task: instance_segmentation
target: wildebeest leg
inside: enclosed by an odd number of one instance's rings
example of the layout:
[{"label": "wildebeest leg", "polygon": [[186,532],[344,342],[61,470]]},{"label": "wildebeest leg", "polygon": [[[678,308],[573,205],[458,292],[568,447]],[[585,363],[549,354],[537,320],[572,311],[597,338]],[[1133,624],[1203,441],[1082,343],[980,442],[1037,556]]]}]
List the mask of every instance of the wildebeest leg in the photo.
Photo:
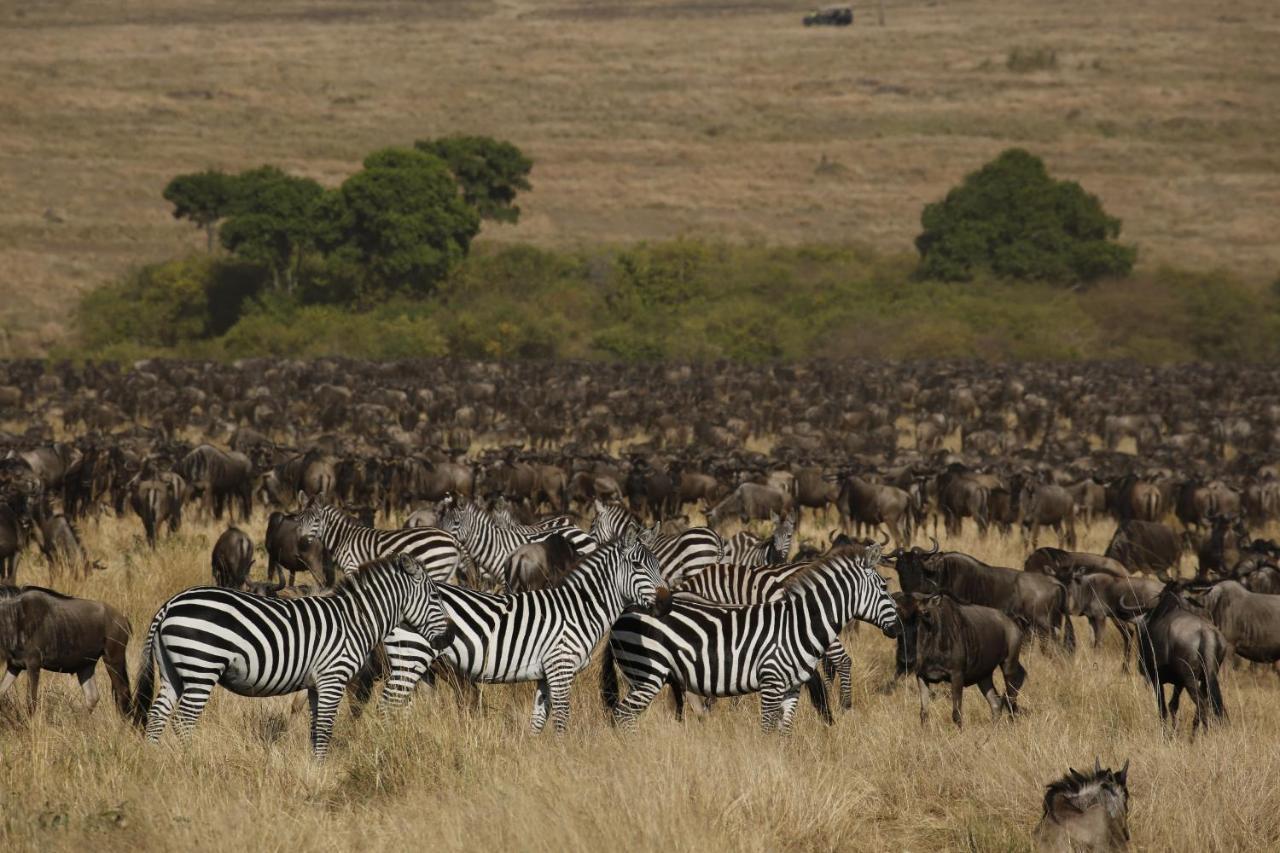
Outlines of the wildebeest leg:
[{"label": "wildebeest leg", "polygon": [[8,667],[2,682],[0,680],[0,696],[3,696],[13,684],[21,670],[14,667],[12,664]]},{"label": "wildebeest leg", "polygon": [[958,728],[963,728],[962,707],[964,684],[962,675],[953,675],[950,683],[953,709],[952,714],[953,721]]},{"label": "wildebeest leg", "polygon": [[1089,615],[1088,619],[1093,635],[1093,648],[1097,648],[1101,645],[1102,639],[1102,635],[1106,622],[1106,617],[1103,616]]},{"label": "wildebeest leg", "polygon": [[92,712],[99,700],[99,693],[94,676],[95,674],[95,666],[90,666],[76,673],[85,698],[87,712]]},{"label": "wildebeest leg", "polygon": [[1132,642],[1132,634],[1133,628],[1127,623],[1118,619],[1114,621],[1122,635],[1123,643],[1122,672],[1129,672],[1130,651]]},{"label": "wildebeest leg", "polygon": [[928,684],[923,677],[917,676],[917,682],[920,698],[920,721],[922,726],[927,722],[928,712],[928,707],[931,697],[931,693]]},{"label": "wildebeest leg", "polygon": [[991,708],[992,720],[994,722],[998,721],[1005,704],[1003,700],[995,688],[993,676],[989,674],[978,682],[979,689],[987,700]]},{"label": "wildebeest leg", "polygon": [[41,671],[37,661],[35,665],[27,664],[26,669],[28,677],[28,684],[29,690],[27,706],[29,715],[34,715],[37,709],[38,701],[38,689]]}]

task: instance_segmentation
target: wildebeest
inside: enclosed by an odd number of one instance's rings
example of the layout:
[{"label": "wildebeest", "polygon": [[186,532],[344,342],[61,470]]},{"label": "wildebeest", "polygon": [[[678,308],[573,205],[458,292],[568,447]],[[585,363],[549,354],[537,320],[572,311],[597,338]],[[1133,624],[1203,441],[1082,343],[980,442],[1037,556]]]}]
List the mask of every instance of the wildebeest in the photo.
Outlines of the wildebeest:
[{"label": "wildebeest", "polygon": [[[1011,618],[999,610],[975,604],[962,604],[944,592],[919,600],[917,609],[918,629],[916,636],[916,673],[920,696],[920,720],[927,723],[931,684],[946,682],[951,686],[953,723],[962,728],[962,699],[964,686],[977,685],[990,704],[993,721],[1006,709],[1012,714],[1018,713],[1017,699],[1027,673],[1019,661],[1024,632]],[[1006,695],[1002,698],[994,687],[993,675],[997,667],[1002,671]]]},{"label": "wildebeest", "polygon": [[1197,550],[1198,563],[1197,580],[1203,580],[1213,575],[1222,575],[1233,571],[1241,556],[1241,551],[1249,545],[1250,538],[1242,517],[1237,515],[1210,515],[1207,520],[1211,526],[1208,535]]},{"label": "wildebeest", "polygon": [[224,509],[230,501],[232,520],[235,515],[235,503],[239,503],[242,518],[248,519],[252,512],[254,484],[254,474],[252,462],[245,454],[234,451],[224,451],[205,443],[195,448],[179,462],[175,469],[202,499],[207,513],[220,520]]},{"label": "wildebeest", "polygon": [[[1192,736],[1198,727],[1208,727],[1210,714],[1219,721],[1227,717],[1219,682],[1219,669],[1225,657],[1227,644],[1222,634],[1213,624],[1192,611],[1183,600],[1181,587],[1176,582],[1165,585],[1153,610],[1136,618],[1140,671],[1155,691],[1162,722],[1175,726],[1181,693],[1186,689],[1197,707],[1192,726]],[[1172,696],[1166,705],[1164,684],[1173,684]]]},{"label": "wildebeest", "polygon": [[506,592],[515,593],[557,586],[571,571],[578,557],[578,553],[571,542],[562,535],[553,534],[540,541],[528,543],[517,548],[508,558],[504,573]]},{"label": "wildebeest", "polygon": [[1072,769],[1062,778],[1048,785],[1044,796],[1042,817],[1033,834],[1036,850],[1045,853],[1072,853],[1076,851],[1116,851],[1126,849],[1130,838],[1127,822],[1129,806],[1127,783],[1128,760],[1119,771],[1102,768],[1096,758],[1093,773],[1086,774]]},{"label": "wildebeest", "polygon": [[1072,579],[1069,589],[1072,615],[1082,615],[1088,619],[1093,633],[1093,646],[1100,646],[1102,630],[1110,619],[1122,636],[1123,644],[1122,669],[1127,670],[1133,629],[1126,615],[1154,607],[1163,586],[1160,582],[1142,577],[1120,577],[1104,572],[1080,570]]},{"label": "wildebeest", "polygon": [[1228,645],[1227,654],[1234,652],[1249,661],[1271,664],[1280,659],[1280,596],[1252,592],[1234,580],[1225,580],[1213,584],[1192,595],[1206,610]]},{"label": "wildebeest", "polygon": [[93,709],[100,697],[94,679],[98,659],[104,660],[118,710],[123,716],[129,717],[131,700],[126,662],[126,650],[131,634],[129,622],[118,610],[102,602],[76,598],[39,587],[0,587],[0,654],[5,658],[7,669],[0,691],[4,694],[22,671],[28,674],[28,711],[34,713],[37,703],[40,670],[73,674],[77,675],[89,710]]},{"label": "wildebeest", "polygon": [[26,516],[14,511],[7,503],[0,501],[0,584],[12,585],[16,579],[19,558],[26,545],[29,521]]},{"label": "wildebeest", "polygon": [[235,527],[230,527],[220,535],[214,546],[211,557],[212,574],[215,585],[230,588],[242,588],[248,580],[254,560],[254,547],[251,539],[245,532]]},{"label": "wildebeest", "polygon": [[171,533],[175,526],[174,518],[180,518],[180,506],[174,506],[177,500],[170,485],[158,479],[147,479],[135,483],[130,498],[130,506],[142,521],[148,547],[155,548],[158,529],[161,522],[168,521]]},{"label": "wildebeest", "polygon": [[884,524],[899,547],[909,545],[912,536],[911,521],[912,496],[906,491],[897,487],[870,482],[858,476],[848,476],[843,479],[836,503],[846,525],[856,524],[877,529]]},{"label": "wildebeest", "polygon": [[91,565],[75,529],[63,513],[43,514],[37,521],[37,528],[40,534],[40,549],[49,563],[52,575],[58,575],[63,569],[84,576],[88,574]]},{"label": "wildebeest", "polygon": [[1019,501],[1025,538],[1029,539],[1033,548],[1038,547],[1039,527],[1043,525],[1052,527],[1058,537],[1059,545],[1074,549],[1076,542],[1075,519],[1075,501],[1067,489],[1059,485],[1028,480],[1024,485]]},{"label": "wildebeest", "polygon": [[1112,558],[1085,552],[1069,551],[1052,547],[1041,547],[1032,552],[1024,562],[1024,571],[1055,576],[1064,583],[1069,583],[1074,575],[1080,573],[1103,573],[1118,577],[1127,577],[1129,573],[1122,564]]},{"label": "wildebeest", "polygon": [[980,535],[985,536],[989,521],[989,510],[990,488],[962,465],[954,464],[937,476],[937,503],[943,517],[945,529],[950,536],[959,535],[965,517],[972,517],[978,526]]},{"label": "wildebeest", "polygon": [[788,515],[792,513],[794,502],[791,495],[773,487],[748,482],[740,485],[706,514],[707,524],[713,528],[729,517],[736,516],[744,524],[752,520],[768,519],[771,514]]},{"label": "wildebeest", "polygon": [[333,586],[335,569],[319,538],[310,540],[304,548],[300,541],[298,523],[293,516],[276,511],[269,515],[264,545],[268,556],[267,580],[283,579],[283,571],[289,571],[289,586],[294,586],[297,571],[308,571],[316,578],[322,577],[325,587]]},{"label": "wildebeest", "polygon": [[1177,536],[1172,529],[1162,523],[1136,520],[1123,521],[1114,534],[1104,553],[1106,557],[1117,560],[1131,572],[1147,572],[1154,573],[1163,580],[1167,580],[1169,569],[1176,569],[1181,557],[1181,549]]}]

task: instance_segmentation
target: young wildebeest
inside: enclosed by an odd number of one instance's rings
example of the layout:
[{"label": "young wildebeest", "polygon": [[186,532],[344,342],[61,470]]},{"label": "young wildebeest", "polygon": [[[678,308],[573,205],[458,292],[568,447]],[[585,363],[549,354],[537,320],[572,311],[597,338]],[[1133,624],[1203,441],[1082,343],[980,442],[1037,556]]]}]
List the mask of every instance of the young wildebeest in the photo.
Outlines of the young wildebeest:
[{"label": "young wildebeest", "polygon": [[[922,725],[927,721],[931,683],[950,683],[952,696],[952,718],[957,727],[962,727],[962,699],[964,687],[977,684],[991,706],[993,721],[998,719],[1005,708],[1012,714],[1018,713],[1017,698],[1027,673],[1018,660],[1024,636],[1023,630],[1006,614],[989,607],[961,603],[947,594],[937,594],[917,601],[918,618],[916,675],[920,694],[920,717]],[[993,675],[997,668],[1001,669],[1007,694],[1002,698],[995,689]]]},{"label": "young wildebeest", "polygon": [[571,542],[560,534],[553,534],[545,539],[520,546],[509,556],[504,572],[506,591],[512,593],[556,587],[571,572],[577,560],[578,553]]},{"label": "young wildebeest", "polygon": [[[1220,721],[1226,714],[1219,682],[1219,669],[1226,653],[1226,639],[1214,625],[1190,610],[1177,583],[1170,583],[1164,587],[1154,609],[1136,619],[1139,647],[1140,671],[1155,690],[1162,722],[1176,727],[1176,716],[1182,690],[1188,691],[1197,707],[1192,729],[1193,738],[1197,727],[1208,727],[1210,713]],[[1173,684],[1172,696],[1166,706],[1164,684]]]},{"label": "young wildebeest", "polygon": [[230,588],[242,588],[248,580],[254,560],[254,550],[252,541],[248,535],[238,528],[230,527],[220,535],[214,546],[211,557],[212,575],[216,586]]},{"label": "young wildebeest", "polygon": [[1036,850],[1042,853],[1070,853],[1074,851],[1117,851],[1127,848],[1130,837],[1127,824],[1128,806],[1127,773],[1129,761],[1118,771],[1103,768],[1096,759],[1093,773],[1085,774],[1070,768],[1065,776],[1047,786],[1044,800],[1043,815],[1033,834]]},{"label": "young wildebeest", "polygon": [[119,611],[105,603],[67,596],[44,588],[28,586],[20,588],[0,587],[0,653],[6,660],[7,670],[0,688],[0,695],[6,691],[21,672],[27,671],[29,688],[28,709],[32,714],[36,710],[40,670],[75,674],[80,682],[88,709],[93,710],[99,697],[95,679],[95,668],[99,659],[104,660],[118,709],[125,716],[129,716],[131,699],[126,664],[126,649],[131,633],[129,622]]},{"label": "young wildebeest", "polygon": [[1198,594],[1192,596],[1205,608],[1228,644],[1228,654],[1233,652],[1250,661],[1270,664],[1280,660],[1280,595],[1253,593],[1234,580],[1226,580],[1211,585]]}]

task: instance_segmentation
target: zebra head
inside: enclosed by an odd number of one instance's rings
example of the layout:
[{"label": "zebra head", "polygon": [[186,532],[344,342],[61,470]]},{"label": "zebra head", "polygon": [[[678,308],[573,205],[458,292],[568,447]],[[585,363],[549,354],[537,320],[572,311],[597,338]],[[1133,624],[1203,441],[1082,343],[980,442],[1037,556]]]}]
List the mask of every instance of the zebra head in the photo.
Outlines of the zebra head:
[{"label": "zebra head", "polygon": [[321,502],[318,495],[308,497],[303,493],[306,500],[303,509],[295,516],[298,527],[298,538],[300,547],[305,548],[309,547],[312,541],[323,537],[326,525],[325,507]]},{"label": "zebra head", "polygon": [[796,528],[796,515],[789,514],[779,517],[775,515],[775,524],[772,539],[772,547],[774,551],[774,559],[779,562],[784,562],[789,556]]},{"label": "zebra head", "polygon": [[889,592],[884,578],[875,570],[881,561],[881,545],[872,543],[861,556],[853,558],[854,564],[859,571],[855,591],[857,607],[856,617],[877,626],[890,638],[896,638],[901,631],[901,622],[898,607]]},{"label": "zebra head", "polygon": [[620,504],[605,504],[597,498],[594,502],[595,517],[592,522],[589,533],[592,538],[603,544],[614,542],[628,532],[638,526],[636,520],[626,508]]},{"label": "zebra head", "polygon": [[437,585],[431,578],[422,563],[412,555],[401,553],[392,558],[398,570],[410,577],[413,592],[404,607],[404,621],[427,640],[434,650],[440,651],[449,646],[455,635],[455,628],[442,603]]},{"label": "zebra head", "polygon": [[624,605],[647,610],[651,615],[664,616],[670,611],[672,602],[670,587],[661,576],[659,562],[651,550],[632,532],[625,537],[620,546],[623,558],[619,565],[617,578]]}]

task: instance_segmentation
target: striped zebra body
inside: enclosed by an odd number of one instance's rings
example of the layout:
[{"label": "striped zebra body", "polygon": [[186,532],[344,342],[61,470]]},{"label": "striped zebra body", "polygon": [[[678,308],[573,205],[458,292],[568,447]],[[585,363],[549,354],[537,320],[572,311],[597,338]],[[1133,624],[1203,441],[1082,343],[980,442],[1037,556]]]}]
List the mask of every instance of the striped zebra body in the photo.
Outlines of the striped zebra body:
[{"label": "striped zebra body", "polygon": [[597,543],[585,532],[574,526],[558,526],[547,529],[506,527],[495,522],[493,518],[473,503],[458,504],[446,498],[441,519],[441,525],[465,547],[483,584],[498,585],[504,581],[507,562],[515,551],[523,545],[542,541],[554,535],[560,535],[567,539],[579,554],[585,556],[597,550]]},{"label": "striped zebra body", "polygon": [[629,532],[642,531],[641,536],[658,560],[663,578],[674,587],[695,576],[707,567],[719,563],[724,558],[725,545],[718,533],[708,527],[692,527],[678,534],[660,534],[655,527],[647,531],[627,508],[619,504],[606,504],[596,501],[595,506],[596,515],[590,529],[590,535],[601,544],[614,541]]},{"label": "striped zebra body", "polygon": [[[862,559],[840,554],[794,574],[785,595],[767,604],[734,606],[676,597],[670,613],[664,618],[626,612],[613,624],[602,672],[602,691],[617,723],[630,726],[667,682],[703,696],[726,696],[760,692],[762,729],[789,732],[800,688],[810,680],[824,653],[848,622],[857,619],[872,622],[894,637],[900,629],[897,610],[883,579],[873,569],[880,559],[878,547]],[[619,702],[615,659],[630,686],[626,698]]]},{"label": "striped zebra body", "polygon": [[552,531],[557,531],[567,528],[577,527],[571,515],[559,515],[542,519],[532,524],[523,524],[517,521],[511,513],[510,504],[503,500],[498,500],[494,504],[489,513],[496,525],[530,535],[537,535]]},{"label": "striped zebra body", "polygon": [[[242,696],[264,697],[308,690],[312,713],[312,748],[317,759],[326,755],[337,709],[346,685],[377,643],[399,623],[411,625],[429,644],[446,645],[453,633],[435,584],[417,560],[401,555],[368,565],[339,583],[330,595],[293,599],[271,599],[232,589],[209,587],[192,588],[170,598],[153,617],[143,648],[141,672],[135,702],[135,716],[140,725],[145,717],[147,740],[158,741],[175,710],[175,727],[183,737],[192,731],[216,683]],[[156,670],[160,674],[158,694],[152,697]]]},{"label": "striped zebra body", "polygon": [[451,645],[442,652],[434,651],[421,635],[401,627],[386,638],[386,649],[391,671],[382,699],[383,705],[399,706],[437,658],[452,665],[461,676],[480,683],[538,681],[531,723],[535,734],[543,729],[550,709],[558,733],[566,729],[569,711],[569,691],[574,675],[587,665],[592,650],[626,606],[664,609],[670,600],[651,552],[635,539],[625,539],[590,555],[560,587],[511,595],[497,595],[450,585],[440,586],[440,598],[456,629]]},{"label": "striped zebra body", "polygon": [[790,553],[795,531],[795,519],[790,516],[780,519],[775,518],[774,533],[768,538],[759,538],[746,531],[741,531],[733,536],[726,545],[725,562],[748,567],[785,563]]},{"label": "striped zebra body", "polygon": [[[680,597],[693,596],[709,602],[738,605],[763,604],[781,599],[788,592],[788,585],[795,575],[813,563],[807,561],[757,567],[750,567],[725,563],[710,566],[675,589]],[[838,637],[823,654],[823,668],[827,677],[839,681],[841,706],[846,710],[852,708],[852,660]],[[825,692],[825,686],[819,682],[811,687],[815,697],[820,689]],[[830,718],[823,701],[819,706],[826,718]]]},{"label": "striped zebra body", "polygon": [[448,582],[457,575],[463,559],[463,552],[458,542],[451,534],[438,528],[420,527],[395,530],[384,530],[366,526],[352,519],[333,506],[323,505],[313,497],[298,516],[300,538],[319,539],[345,574],[367,563],[396,554],[407,554],[419,561],[435,582]]}]

